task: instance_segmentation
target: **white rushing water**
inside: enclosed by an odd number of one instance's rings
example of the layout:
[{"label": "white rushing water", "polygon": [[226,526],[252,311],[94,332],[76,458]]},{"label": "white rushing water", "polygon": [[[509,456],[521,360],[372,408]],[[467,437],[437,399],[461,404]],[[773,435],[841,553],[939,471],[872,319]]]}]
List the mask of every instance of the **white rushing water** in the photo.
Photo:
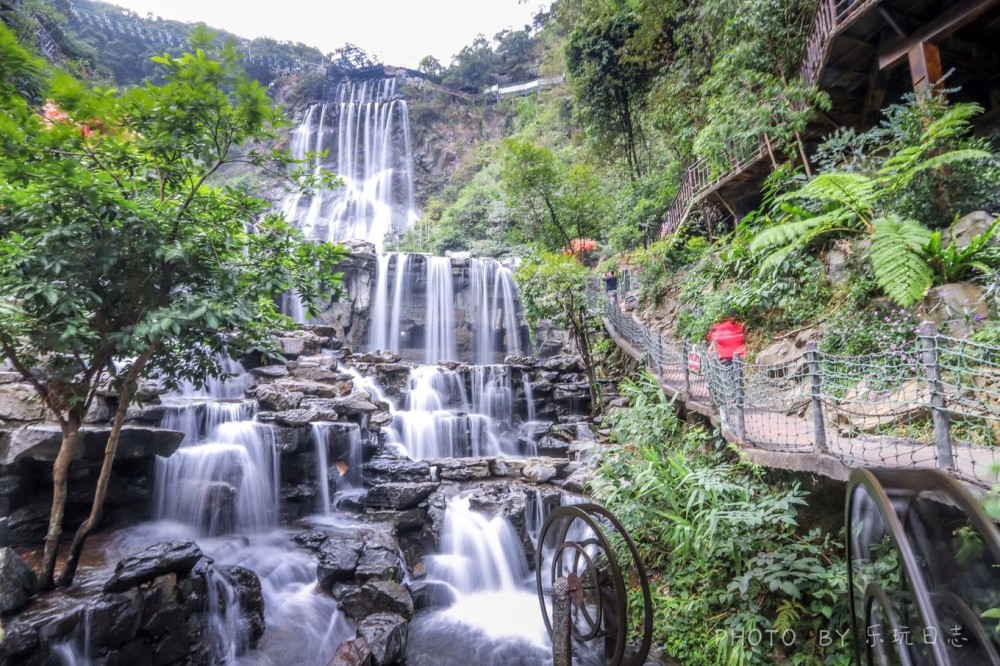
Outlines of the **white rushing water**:
[{"label": "white rushing water", "polygon": [[343,185],[330,189],[320,189],[310,194],[298,193],[286,199],[283,207],[286,217],[312,238],[334,241],[363,238],[381,249],[387,233],[401,234],[419,217],[414,198],[412,155],[408,110],[405,100],[396,95],[396,81],[392,78],[340,83],[332,101],[313,104],[306,111],[300,124],[292,133],[291,152],[298,159],[328,150],[327,157],[316,155],[311,158],[311,166],[317,174],[324,168],[342,178]]}]

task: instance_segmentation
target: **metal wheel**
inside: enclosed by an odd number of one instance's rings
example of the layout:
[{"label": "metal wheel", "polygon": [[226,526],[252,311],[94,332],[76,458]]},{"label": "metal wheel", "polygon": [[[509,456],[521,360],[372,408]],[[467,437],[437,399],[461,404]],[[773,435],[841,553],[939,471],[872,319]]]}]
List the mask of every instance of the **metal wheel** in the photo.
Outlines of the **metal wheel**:
[{"label": "metal wheel", "polygon": [[[540,605],[547,630],[552,634],[551,595],[553,583],[560,578],[566,578],[570,592],[570,633],[577,642],[591,645],[617,666],[622,664],[637,665],[646,661],[652,638],[652,603],[647,578],[634,543],[620,523],[609,511],[596,504],[584,503],[558,507],[550,512],[540,531],[536,551],[536,581]],[[628,612],[628,591],[641,589],[642,607]],[[637,650],[629,650],[629,637],[641,632],[642,637]]]}]

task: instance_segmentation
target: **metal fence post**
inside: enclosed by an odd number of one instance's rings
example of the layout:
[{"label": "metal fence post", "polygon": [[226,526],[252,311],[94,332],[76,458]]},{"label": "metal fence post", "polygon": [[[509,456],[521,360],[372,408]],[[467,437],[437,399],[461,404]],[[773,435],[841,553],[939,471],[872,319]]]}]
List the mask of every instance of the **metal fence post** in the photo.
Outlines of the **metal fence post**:
[{"label": "metal fence post", "polygon": [[683,382],[683,390],[686,397],[690,397],[690,372],[688,362],[689,352],[689,344],[685,339],[682,343],[682,357],[681,361]]},{"label": "metal fence post", "polygon": [[818,345],[816,341],[809,341],[806,348],[807,352],[807,361],[811,384],[811,397],[815,438],[815,447],[817,452],[824,453],[828,452],[826,440],[824,416],[823,417],[821,394],[821,378],[818,354]]},{"label": "metal fence post", "polygon": [[923,360],[927,377],[931,404],[935,443],[937,451],[939,469],[948,471],[953,470],[954,466],[950,438],[950,429],[948,413],[945,408],[945,399],[941,381],[937,340],[937,330],[934,322],[924,322],[920,328],[920,334],[923,350]]},{"label": "metal fence post", "polygon": [[733,371],[735,375],[736,387],[736,436],[742,443],[745,439],[745,424],[744,401],[744,380],[743,373],[744,364],[743,360],[739,354],[734,354],[733,359]]}]

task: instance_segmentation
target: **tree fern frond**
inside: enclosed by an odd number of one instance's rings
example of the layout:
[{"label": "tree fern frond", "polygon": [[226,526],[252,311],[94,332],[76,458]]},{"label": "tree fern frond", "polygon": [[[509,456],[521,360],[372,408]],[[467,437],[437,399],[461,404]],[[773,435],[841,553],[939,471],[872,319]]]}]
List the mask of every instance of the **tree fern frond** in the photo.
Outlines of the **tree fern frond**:
[{"label": "tree fern frond", "polygon": [[748,245],[748,249],[755,252],[781,247],[800,239],[819,227],[829,225],[829,218],[825,215],[820,215],[784,223],[760,230]]},{"label": "tree fern frond", "polygon": [[786,246],[772,252],[763,258],[758,265],[758,272],[765,274],[775,270],[788,257],[798,250],[800,246],[797,242]]},{"label": "tree fern frond", "polygon": [[976,103],[963,103],[949,106],[943,115],[930,123],[923,133],[923,138],[927,140],[939,140],[953,137],[964,133],[970,125],[969,120],[974,116],[982,113],[983,108]]},{"label": "tree fern frond", "polygon": [[803,187],[776,197],[777,202],[800,200],[802,199],[823,202],[831,202],[854,206],[859,202],[867,200],[875,190],[876,182],[870,177],[864,174],[848,172],[822,173],[806,183]]},{"label": "tree fern frond", "polygon": [[921,299],[933,282],[933,272],[922,252],[931,237],[931,232],[916,221],[893,218],[882,218],[873,223],[874,230],[870,257],[876,280],[885,293],[900,306],[906,307]]},{"label": "tree fern frond", "polygon": [[913,168],[901,176],[899,185],[904,186],[910,182],[920,172],[964,161],[979,159],[989,159],[993,156],[987,151],[972,149],[960,149],[933,156],[919,162],[913,166]]}]

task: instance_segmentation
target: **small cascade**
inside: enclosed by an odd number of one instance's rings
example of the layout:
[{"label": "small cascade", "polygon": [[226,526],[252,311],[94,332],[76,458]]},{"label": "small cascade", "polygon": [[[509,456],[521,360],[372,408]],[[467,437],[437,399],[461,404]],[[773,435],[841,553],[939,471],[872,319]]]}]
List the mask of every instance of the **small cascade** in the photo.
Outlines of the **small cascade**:
[{"label": "small cascade", "polygon": [[415,366],[408,380],[404,409],[394,411],[394,421],[389,433],[390,441],[400,444],[411,458],[457,457],[491,455],[520,455],[517,432],[514,424],[514,404],[509,369],[505,366],[473,366],[467,370],[471,383],[471,401],[463,373],[434,366]]},{"label": "small cascade", "polygon": [[458,595],[485,591],[496,592],[522,591],[529,572],[522,544],[510,521],[502,517],[489,517],[471,510],[469,497],[457,496],[448,501],[441,541],[441,554],[431,556],[427,567],[429,579],[445,584]]},{"label": "small cascade", "polygon": [[[286,199],[283,207],[285,216],[312,238],[335,241],[354,239],[367,240],[380,249],[388,233],[402,234],[419,216],[414,202],[413,165],[408,110],[405,101],[395,94],[395,78],[339,83],[333,101],[314,104],[307,109],[300,124],[292,133],[291,153],[300,160],[313,153],[312,167],[317,175],[324,169],[336,174],[344,181],[341,186],[305,194],[299,193]],[[318,155],[323,151],[328,151],[328,157]]]},{"label": "small cascade", "polygon": [[155,485],[154,512],[157,518],[177,521],[197,528],[207,535],[223,534],[233,530],[256,532],[276,526],[278,519],[278,492],[279,478],[277,448],[272,429],[251,420],[256,411],[256,402],[243,399],[243,393],[252,380],[241,364],[226,359],[222,361],[230,376],[224,380],[209,383],[202,389],[186,384],[179,393],[167,396],[164,401],[165,411],[161,426],[183,432],[185,436],[180,449],[170,458],[157,461],[157,480]]},{"label": "small cascade", "polygon": [[473,300],[475,347],[475,362],[484,365],[502,361],[498,354],[520,356],[523,352],[519,330],[517,302],[517,291],[511,271],[497,262],[489,260],[470,260],[469,268],[470,288]]},{"label": "small cascade", "polygon": [[[316,452],[317,509],[320,513],[329,514],[336,501],[348,495],[361,495],[365,490],[363,484],[362,438],[359,426],[355,424],[315,422],[312,426],[311,436]],[[331,477],[336,481],[335,501],[331,502],[330,487]]]},{"label": "small cascade", "polygon": [[[544,663],[550,657],[549,642],[522,544],[510,521],[502,517],[489,517],[471,510],[469,496],[458,496],[448,500],[439,554],[426,559],[429,583],[432,587],[434,602],[448,607],[422,615],[412,625],[409,651],[417,655],[447,655],[447,663]],[[462,641],[447,640],[458,633],[469,637]]]}]

